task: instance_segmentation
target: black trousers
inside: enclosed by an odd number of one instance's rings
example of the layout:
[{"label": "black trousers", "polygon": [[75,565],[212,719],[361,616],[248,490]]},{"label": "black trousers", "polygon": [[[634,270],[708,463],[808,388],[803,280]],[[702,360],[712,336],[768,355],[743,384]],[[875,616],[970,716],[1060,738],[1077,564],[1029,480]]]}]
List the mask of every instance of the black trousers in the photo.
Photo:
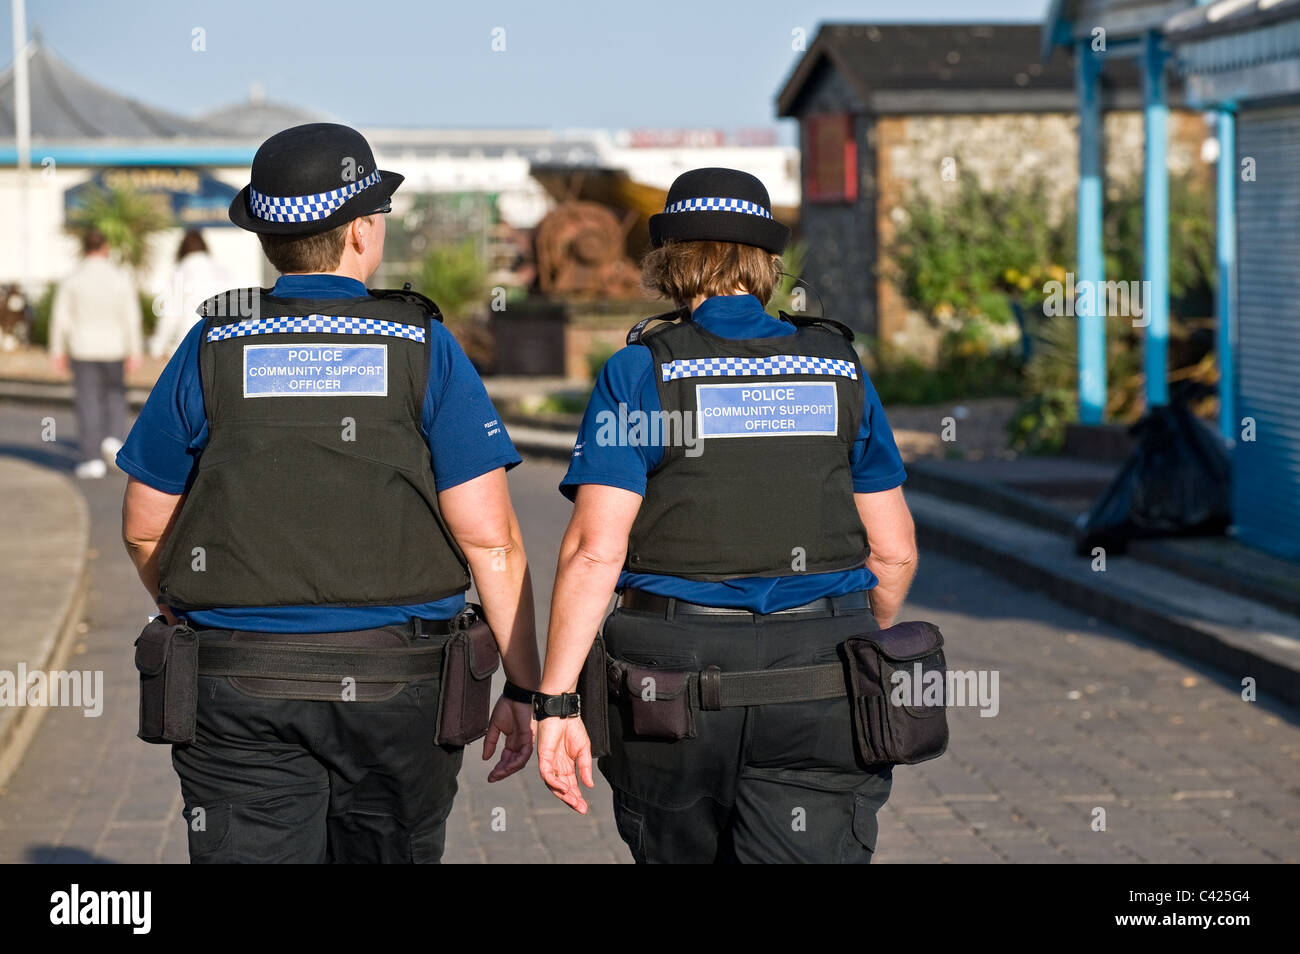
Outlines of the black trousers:
[{"label": "black trousers", "polygon": [[124,365],[122,361],[87,361],[71,360],[74,379],[75,408],[78,430],[78,442],[82,460],[94,460],[100,458],[102,441],[109,436],[123,441],[126,436],[126,391],[124,381]]},{"label": "black trousers", "polygon": [[445,825],[456,790],[463,748],[435,744],[440,678],[412,682],[387,701],[319,701],[257,698],[235,687],[226,676],[200,676],[196,742],[173,746],[172,760],[181,783],[192,863],[438,863],[445,845]]},{"label": "black trousers", "polygon": [[[617,828],[637,863],[869,863],[877,841],[877,812],[890,796],[893,769],[868,770],[859,763],[853,738],[848,696],[827,700],[695,712],[696,737],[677,741],[648,740],[635,735],[627,702],[610,702],[611,752],[598,765],[613,789]],[[868,610],[851,611],[843,615],[714,617],[632,612],[619,608],[605,620],[604,635],[608,654],[651,667],[697,670],[714,664],[725,671],[808,665],[836,660],[836,645],[851,636],[879,629]]]}]

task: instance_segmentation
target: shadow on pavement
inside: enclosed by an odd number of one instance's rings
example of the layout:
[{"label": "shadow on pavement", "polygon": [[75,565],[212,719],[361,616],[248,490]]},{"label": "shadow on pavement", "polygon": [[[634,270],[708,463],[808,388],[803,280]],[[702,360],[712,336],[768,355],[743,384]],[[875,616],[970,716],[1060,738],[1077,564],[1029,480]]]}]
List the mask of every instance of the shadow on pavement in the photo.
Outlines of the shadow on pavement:
[{"label": "shadow on pavement", "polygon": [[74,847],[50,845],[46,844],[34,846],[27,849],[26,856],[27,863],[42,864],[118,864],[112,859],[98,856],[90,851]]},{"label": "shadow on pavement", "polygon": [[64,445],[33,446],[20,444],[8,444],[0,443],[0,455],[7,456],[23,460],[61,472],[71,473],[80,460],[77,453]]}]

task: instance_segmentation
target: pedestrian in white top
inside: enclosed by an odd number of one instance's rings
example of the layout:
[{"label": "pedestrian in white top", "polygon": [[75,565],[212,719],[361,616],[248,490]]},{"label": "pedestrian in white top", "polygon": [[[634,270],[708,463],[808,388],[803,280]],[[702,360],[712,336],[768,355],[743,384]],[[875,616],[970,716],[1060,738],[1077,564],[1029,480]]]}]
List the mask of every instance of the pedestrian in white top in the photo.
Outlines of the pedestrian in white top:
[{"label": "pedestrian in white top", "polygon": [[170,357],[176,350],[198,317],[196,310],[204,300],[232,286],[232,281],[227,271],[210,255],[200,230],[192,229],[186,232],[180,244],[177,255],[177,264],[171,284],[163,298],[162,312],[149,345],[150,354],[155,357]]},{"label": "pedestrian in white top", "polygon": [[57,373],[67,374],[70,360],[75,388],[75,405],[82,462],[75,468],[78,478],[101,478],[108,472],[104,457],[112,458],[120,448],[126,431],[125,374],[138,367],[142,346],[142,318],[138,294],[130,272],[110,260],[107,239],[99,229],[91,227],[82,236],[84,259],[57,287],[53,303],[49,340],[52,362]]}]

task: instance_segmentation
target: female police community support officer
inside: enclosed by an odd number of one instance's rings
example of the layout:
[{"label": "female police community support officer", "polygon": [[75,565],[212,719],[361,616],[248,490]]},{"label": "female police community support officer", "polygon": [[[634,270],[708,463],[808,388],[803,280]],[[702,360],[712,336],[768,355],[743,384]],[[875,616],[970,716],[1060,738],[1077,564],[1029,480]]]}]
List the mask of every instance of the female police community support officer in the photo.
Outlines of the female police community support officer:
[{"label": "female police community support officer", "polygon": [[[155,386],[116,461],[130,477],[124,503],[124,538],[144,584],[169,622],[181,611],[203,642],[214,637],[389,650],[448,633],[472,574],[511,682],[532,688],[539,678],[531,584],[504,474],[521,461],[464,352],[420,295],[369,292],[364,283],[381,263],[390,197],[404,177],[376,169],[370,147],[358,131],[318,122],[285,130],[264,142],[253,159],[251,181],[230,206],[232,222],[257,234],[280,277],[267,295],[249,289],[211,299]],[[336,681],[323,699],[286,680],[200,675],[196,740],[173,748],[173,763],[181,782],[193,862],[439,861],[463,748],[435,743],[439,677],[353,686],[353,702]],[[497,701],[484,747],[485,760],[504,735],[504,749],[490,781],[521,769],[531,754],[530,707],[525,696]]]},{"label": "female police community support officer", "polygon": [[891,769],[869,771],[856,760],[848,697],[719,707],[705,705],[709,676],[797,667],[835,661],[837,644],[854,635],[891,625],[916,568],[913,525],[901,491],[905,472],[879,400],[845,334],[829,325],[791,324],[768,316],[762,308],[776,287],[789,230],[772,218],[767,191],[755,177],[730,169],[697,169],[676,178],[663,213],[651,218],[652,249],[643,266],[644,283],[684,308],[679,322],[629,334],[630,345],[610,358],[596,383],[561,491],[577,502],[560,551],[543,679],[538,697],[537,750],[542,778],[557,796],[581,813],[588,807],[575,779],[574,762],[588,788],[592,785],[590,740],[571,696],[613,590],[622,592],[620,605],[604,622],[603,639],[613,666],[609,748],[599,766],[613,788],[617,828],[638,862],[869,862],[876,842],[876,813],[891,792]]}]

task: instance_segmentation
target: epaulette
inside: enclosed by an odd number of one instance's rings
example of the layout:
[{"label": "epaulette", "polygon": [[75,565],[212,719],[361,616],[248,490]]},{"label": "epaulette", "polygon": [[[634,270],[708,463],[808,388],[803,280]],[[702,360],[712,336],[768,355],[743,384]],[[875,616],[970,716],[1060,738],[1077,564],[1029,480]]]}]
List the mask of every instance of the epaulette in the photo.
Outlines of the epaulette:
[{"label": "epaulette", "polygon": [[402,289],[367,289],[368,294],[372,297],[383,300],[396,300],[418,305],[439,322],[443,322],[443,317],[436,303],[430,298],[412,290],[410,283],[405,283]]},{"label": "epaulette", "polygon": [[205,318],[218,318],[256,315],[254,301],[261,296],[269,296],[271,289],[255,287],[232,288],[212,296],[199,303],[195,313]]},{"label": "epaulette", "polygon": [[820,326],[837,331],[845,337],[847,341],[852,342],[855,336],[851,328],[840,322],[825,317],[792,315],[780,310],[778,314],[780,318],[798,327]]},{"label": "epaulette", "polygon": [[658,331],[658,327],[647,332],[647,326],[656,321],[662,321],[666,323],[671,323],[689,318],[689,309],[681,308],[674,311],[653,315],[642,319],[633,326],[626,337],[626,343],[630,345],[644,343],[644,338],[649,334]]}]

